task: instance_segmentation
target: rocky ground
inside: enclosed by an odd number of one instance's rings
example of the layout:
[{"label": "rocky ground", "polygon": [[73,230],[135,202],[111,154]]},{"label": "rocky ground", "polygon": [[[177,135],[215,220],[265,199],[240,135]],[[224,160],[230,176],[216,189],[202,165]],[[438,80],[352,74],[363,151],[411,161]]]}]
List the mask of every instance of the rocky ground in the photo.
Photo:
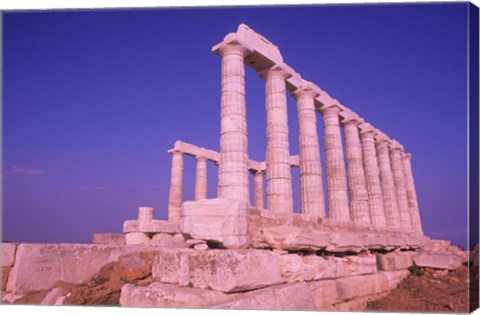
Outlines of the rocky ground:
[{"label": "rocky ground", "polygon": [[[427,268],[415,268],[411,270],[412,274],[400,284],[398,288],[394,290],[385,297],[378,300],[369,302],[367,306],[367,311],[404,312],[440,312],[465,313],[469,312],[469,305],[472,310],[478,307],[479,282],[478,267],[473,267],[469,270],[465,264],[454,270],[438,270]],[[468,289],[469,273],[472,285],[471,295],[477,297],[476,304],[474,298],[469,303],[469,294]]]}]

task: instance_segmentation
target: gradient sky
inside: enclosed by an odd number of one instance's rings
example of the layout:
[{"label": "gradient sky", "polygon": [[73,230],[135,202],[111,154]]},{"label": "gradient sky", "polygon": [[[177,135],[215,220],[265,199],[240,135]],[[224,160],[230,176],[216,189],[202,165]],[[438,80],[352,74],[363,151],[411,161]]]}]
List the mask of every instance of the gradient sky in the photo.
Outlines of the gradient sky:
[{"label": "gradient sky", "polygon": [[[210,49],[243,22],[278,45],[286,62],[306,79],[315,83],[375,126],[403,144],[406,151],[412,153],[412,162],[424,231],[431,238],[446,239],[467,247],[467,3],[452,4],[336,5],[235,8],[106,10],[15,12],[3,14],[3,240],[20,242],[91,242],[92,233],[121,233],[123,220],[136,219],[138,206],[153,206],[156,219],[166,219],[171,159],[167,152],[177,139],[215,150],[219,150],[220,108],[220,59]],[[265,160],[265,110],[264,81],[248,68],[246,72],[246,84],[250,159]],[[187,156],[184,162],[184,201],[193,199],[195,162]],[[293,97],[288,96],[291,153],[298,154],[296,105]],[[208,163],[208,197],[215,198],[217,174],[215,165]],[[298,170],[294,169],[294,200],[298,212]],[[324,159],[321,117],[318,113],[321,154]]]}]

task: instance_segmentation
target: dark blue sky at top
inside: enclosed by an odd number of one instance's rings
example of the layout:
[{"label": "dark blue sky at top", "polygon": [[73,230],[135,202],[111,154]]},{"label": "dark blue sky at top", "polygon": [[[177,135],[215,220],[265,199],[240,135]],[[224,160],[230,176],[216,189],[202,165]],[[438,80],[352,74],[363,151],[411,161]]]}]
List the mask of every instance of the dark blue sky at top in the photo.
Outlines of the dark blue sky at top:
[{"label": "dark blue sky at top", "polygon": [[[215,150],[219,150],[220,108],[220,59],[210,49],[243,22],[278,45],[286,62],[306,79],[315,83],[375,126],[402,143],[411,155],[424,231],[429,237],[449,240],[467,246],[467,3],[452,4],[364,5],[179,9],[11,12],[3,15],[3,237],[12,242],[90,242],[92,233],[107,232],[120,233],[124,220],[136,218],[138,206],[153,206],[157,219],[166,219],[171,159],[167,152],[177,139]],[[248,68],[246,72],[246,84],[250,159],[265,160],[265,110],[264,81]],[[185,157],[184,200],[193,200],[195,162],[191,157]],[[296,102],[288,96],[291,153],[298,154]],[[209,162],[208,169],[210,199],[216,196],[217,168]],[[295,204],[298,212],[298,170],[294,169]],[[324,158],[321,117],[317,115],[322,158]]]}]

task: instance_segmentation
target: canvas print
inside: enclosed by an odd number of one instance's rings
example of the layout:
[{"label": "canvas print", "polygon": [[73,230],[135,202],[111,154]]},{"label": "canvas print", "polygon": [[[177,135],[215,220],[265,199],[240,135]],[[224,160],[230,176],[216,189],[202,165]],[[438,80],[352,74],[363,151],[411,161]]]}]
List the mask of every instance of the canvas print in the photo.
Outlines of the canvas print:
[{"label": "canvas print", "polygon": [[478,308],[478,7],[468,2],[442,3],[321,5],[13,11],[2,12],[3,129],[1,281],[1,304],[13,304],[263,310],[467,313]]}]

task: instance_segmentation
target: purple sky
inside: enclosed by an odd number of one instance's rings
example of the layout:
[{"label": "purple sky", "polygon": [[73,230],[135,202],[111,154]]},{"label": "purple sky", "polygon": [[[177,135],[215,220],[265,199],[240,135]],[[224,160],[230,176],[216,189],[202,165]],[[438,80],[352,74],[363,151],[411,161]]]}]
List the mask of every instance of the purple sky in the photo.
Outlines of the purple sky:
[{"label": "purple sky", "polygon": [[[243,22],[279,46],[286,62],[306,79],[315,83],[375,126],[403,144],[406,151],[412,153],[412,162],[424,231],[431,238],[446,239],[467,247],[467,3],[452,4],[363,5],[244,8],[240,9],[63,11],[5,13],[3,17],[3,235],[4,240],[22,242],[91,242],[92,233],[121,232],[123,221],[136,218],[138,206],[153,206],[157,219],[166,219],[171,160],[167,151],[177,139],[215,150],[219,149],[220,109],[220,59],[210,49]],[[265,160],[265,110],[264,81],[248,68],[246,72],[249,149],[250,159]],[[288,96],[291,154],[298,154],[296,105],[294,99]],[[193,199],[195,162],[186,156],[184,172],[184,201]],[[215,165],[208,163],[209,197],[215,197],[217,176]],[[298,171],[294,170],[295,207],[299,209]],[[321,117],[318,113],[320,145],[323,150]]]}]

